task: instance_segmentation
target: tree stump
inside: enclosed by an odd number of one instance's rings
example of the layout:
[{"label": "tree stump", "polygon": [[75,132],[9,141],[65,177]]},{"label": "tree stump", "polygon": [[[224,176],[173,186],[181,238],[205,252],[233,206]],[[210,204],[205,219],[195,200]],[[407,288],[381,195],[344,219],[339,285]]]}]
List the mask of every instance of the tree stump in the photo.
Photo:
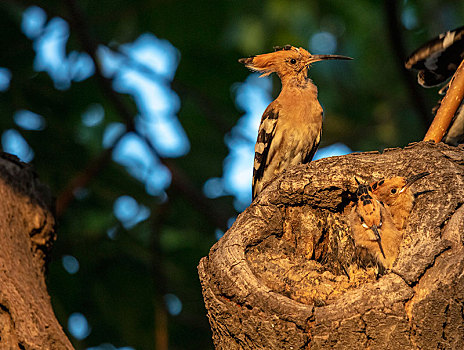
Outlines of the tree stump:
[{"label": "tree stump", "polygon": [[[390,149],[381,154],[377,152],[361,153],[323,159],[289,169],[274,180],[250,206],[237,219],[233,225],[212,248],[208,256],[201,259],[198,269],[205,303],[216,349],[458,349],[464,349],[464,207],[464,147],[451,147],[441,143],[420,142],[401,149]],[[408,176],[427,171],[431,174],[411,186],[417,197],[405,229],[398,259],[391,270],[380,275],[375,266],[362,266],[359,262],[346,215],[357,187],[354,177],[368,182],[394,176]]]},{"label": "tree stump", "polygon": [[55,223],[51,208],[52,201],[48,189],[38,181],[37,177],[28,165],[19,161],[16,157],[6,154],[0,154],[0,293],[0,349],[74,349],[54,316],[45,282],[45,274],[47,258],[55,235],[54,229]]}]

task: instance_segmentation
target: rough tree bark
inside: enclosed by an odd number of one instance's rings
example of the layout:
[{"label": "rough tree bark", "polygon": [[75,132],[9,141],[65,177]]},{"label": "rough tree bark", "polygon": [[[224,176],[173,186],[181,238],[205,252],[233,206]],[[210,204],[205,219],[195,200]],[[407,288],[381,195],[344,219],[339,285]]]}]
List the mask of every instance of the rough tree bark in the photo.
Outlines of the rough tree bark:
[{"label": "rough tree bark", "polygon": [[[217,349],[432,349],[464,349],[464,199],[464,148],[423,142],[401,149],[385,150],[383,154],[374,152],[327,158],[289,169],[268,186],[254,203],[242,213],[228,231],[212,248],[208,256],[201,259],[198,269],[214,343]],[[407,176],[426,171],[432,173],[412,186],[418,195],[404,234],[399,256],[392,270],[380,275],[375,267],[359,263],[345,214],[351,203],[356,187],[354,177],[367,181],[393,176]]]},{"label": "rough tree bark", "polygon": [[51,305],[45,282],[45,271],[48,254],[55,236],[54,227],[55,223],[51,208],[52,201],[48,189],[40,183],[32,170],[26,164],[19,162],[16,157],[5,154],[0,154],[0,292],[0,349],[74,349],[56,319]]}]

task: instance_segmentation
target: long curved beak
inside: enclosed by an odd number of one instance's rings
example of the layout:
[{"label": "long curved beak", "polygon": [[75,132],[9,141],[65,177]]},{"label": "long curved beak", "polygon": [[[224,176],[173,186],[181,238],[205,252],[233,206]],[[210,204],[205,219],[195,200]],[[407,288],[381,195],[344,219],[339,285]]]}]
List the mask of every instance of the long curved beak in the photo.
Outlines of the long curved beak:
[{"label": "long curved beak", "polygon": [[384,258],[386,258],[381,242],[381,238],[379,233],[377,225],[372,225],[371,228],[375,235],[376,236],[380,251],[382,254]]},{"label": "long curved beak", "polygon": [[371,229],[374,233],[378,241],[382,240],[381,239],[381,237],[379,233],[377,225],[373,225],[372,224]]},{"label": "long curved beak", "polygon": [[311,55],[311,57],[309,60],[308,64],[312,64],[312,63],[324,60],[352,60],[353,58],[345,56],[339,55]]},{"label": "long curved beak", "polygon": [[415,182],[424,177],[430,174],[429,172],[424,172],[412,176],[406,179],[406,183],[404,187],[402,188],[400,192],[404,191],[404,190],[410,186]]}]

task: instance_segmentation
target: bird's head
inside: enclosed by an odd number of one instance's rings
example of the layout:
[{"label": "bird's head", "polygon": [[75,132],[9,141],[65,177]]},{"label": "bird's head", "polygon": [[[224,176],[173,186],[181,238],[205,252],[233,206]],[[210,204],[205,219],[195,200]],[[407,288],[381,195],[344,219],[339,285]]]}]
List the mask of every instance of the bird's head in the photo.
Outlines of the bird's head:
[{"label": "bird's head", "polygon": [[294,76],[302,74],[306,77],[307,69],[312,63],[324,60],[339,59],[349,60],[353,58],[337,55],[313,55],[303,48],[297,48],[291,45],[287,45],[283,47],[274,47],[275,51],[270,53],[258,55],[246,58],[239,59],[239,62],[243,64],[251,70],[261,73],[261,77],[269,75],[274,72],[278,74],[280,78],[290,75]]},{"label": "bird's head", "polygon": [[409,177],[400,177],[398,176],[386,179],[383,179],[372,184],[371,187],[374,194],[388,205],[392,204],[404,193],[409,189],[411,185],[420,179],[430,174],[428,173],[429,172],[420,173]]},{"label": "bird's head", "polygon": [[389,205],[393,204],[400,195],[402,193],[408,188],[406,178],[397,176],[391,178],[383,179],[376,182],[371,185],[374,194],[380,198],[385,204]]}]

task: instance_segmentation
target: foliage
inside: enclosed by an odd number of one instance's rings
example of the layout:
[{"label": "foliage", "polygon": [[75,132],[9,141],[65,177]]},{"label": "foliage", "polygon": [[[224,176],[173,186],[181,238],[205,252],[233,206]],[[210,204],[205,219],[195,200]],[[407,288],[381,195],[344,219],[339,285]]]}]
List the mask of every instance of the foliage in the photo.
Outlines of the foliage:
[{"label": "foliage", "polygon": [[[209,178],[222,178],[228,148],[224,140],[240,137],[240,131],[230,132],[243,113],[234,102],[238,82],[244,82],[249,73],[237,62],[238,58],[269,51],[275,45],[294,44],[318,51],[335,39],[337,53],[355,57],[351,63],[315,63],[310,73],[320,90],[320,98],[326,114],[321,147],[340,141],[357,152],[405,145],[422,138],[427,126],[417,109],[404,82],[405,77],[391,43],[391,29],[387,24],[387,16],[396,16],[407,53],[432,36],[462,24],[464,3],[447,0],[430,2],[404,1],[398,4],[397,13],[388,10],[388,3],[363,0],[357,2],[268,0],[264,1],[143,1],[10,0],[0,3],[0,45],[0,67],[7,68],[12,78],[0,94],[2,145],[8,151],[8,136],[19,132],[33,151],[33,164],[42,181],[48,184],[58,199],[58,235],[49,272],[48,284],[57,317],[66,330],[70,314],[83,313],[91,328],[85,338],[69,336],[78,350],[109,343],[117,347],[129,346],[139,349],[153,348],[168,332],[170,349],[206,349],[212,347],[196,269],[200,257],[205,256],[216,239],[217,228],[225,229],[227,219],[237,215],[231,192],[214,199],[202,195],[202,187]],[[148,135],[148,147],[143,137],[142,119],[146,113],[136,95],[118,85],[119,76],[91,63],[97,47],[115,55],[145,76],[158,82],[171,96],[166,117],[179,122],[188,140],[187,145],[170,155],[161,145],[166,134]],[[64,60],[49,72],[40,70],[37,63],[38,41],[46,32],[24,33],[22,12],[32,6],[39,6],[46,15],[45,26],[60,17],[70,26],[64,55],[71,63],[67,66]],[[131,61],[127,45],[136,42],[145,32],[167,41],[175,48],[170,59],[175,71],[174,79]],[[129,165],[117,161],[117,143],[102,143],[110,125],[117,125],[138,138],[151,159],[151,175],[169,180],[170,186],[147,190],[147,174],[142,160],[132,159]],[[17,111],[32,111],[43,117],[43,125],[29,130],[18,122]],[[93,106],[104,110],[104,118],[93,126],[84,125],[81,118]],[[116,216],[115,201],[122,196],[127,200],[129,223]],[[71,274],[63,268],[62,256],[74,256],[79,263],[79,272]],[[425,111],[431,110],[437,91],[421,91],[421,95],[427,94]],[[73,73],[79,54],[87,65]],[[178,314],[171,309],[178,299],[182,302],[182,311]],[[86,180],[75,187],[72,181],[80,174]],[[63,198],[72,193],[76,198],[68,203]],[[168,317],[168,328],[163,327],[163,316]],[[61,78],[51,77],[62,68]],[[254,140],[246,140],[252,150]],[[166,169],[173,173],[170,181]]]}]

